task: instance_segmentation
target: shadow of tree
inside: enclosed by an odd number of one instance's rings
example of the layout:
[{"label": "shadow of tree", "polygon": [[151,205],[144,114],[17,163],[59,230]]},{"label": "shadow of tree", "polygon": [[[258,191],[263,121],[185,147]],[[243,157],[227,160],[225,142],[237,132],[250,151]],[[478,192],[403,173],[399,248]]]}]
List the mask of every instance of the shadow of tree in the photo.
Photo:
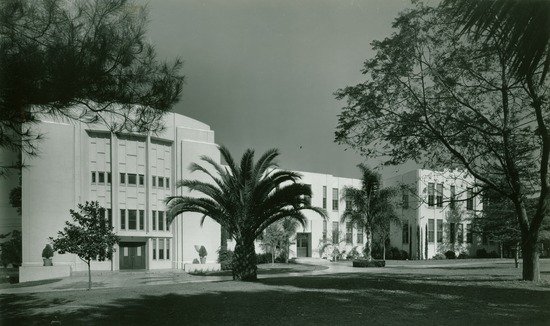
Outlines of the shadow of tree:
[{"label": "shadow of tree", "polygon": [[[420,277],[416,275],[336,274],[332,275],[289,277],[262,279],[256,283],[223,282],[185,284],[142,288],[142,293],[127,289],[100,290],[87,292],[86,298],[74,300],[69,299],[79,295],[74,292],[59,292],[59,302],[43,298],[40,294],[8,296],[0,296],[2,324],[46,324],[54,320],[67,325],[79,324],[112,325],[128,324],[137,325],[179,324],[280,325],[306,324],[369,325],[425,324],[430,325],[508,325],[512,324],[547,325],[550,320],[550,291],[546,288],[497,284],[489,277],[474,280],[475,285],[464,285],[464,279],[456,277]],[[75,302],[83,306],[74,306]]]}]

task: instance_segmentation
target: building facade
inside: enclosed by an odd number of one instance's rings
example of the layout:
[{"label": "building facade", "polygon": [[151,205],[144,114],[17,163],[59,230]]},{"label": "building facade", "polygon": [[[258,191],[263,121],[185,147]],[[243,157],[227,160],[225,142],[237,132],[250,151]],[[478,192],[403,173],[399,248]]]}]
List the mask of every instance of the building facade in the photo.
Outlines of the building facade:
[{"label": "building facade", "polygon": [[473,257],[478,249],[485,249],[489,252],[498,250],[496,245],[484,236],[474,233],[472,220],[476,214],[481,214],[483,207],[482,199],[473,177],[463,171],[453,170],[437,171],[418,169],[394,177],[386,180],[385,185],[400,188],[398,212],[401,221],[400,225],[392,224],[390,235],[390,245],[407,252],[412,259],[431,259],[437,254],[443,254],[448,251],[453,251],[458,257],[461,253]]},{"label": "building facade", "polygon": [[[92,125],[71,121],[61,121],[44,119],[36,126],[44,138],[40,143],[40,154],[36,157],[25,159],[26,168],[22,170],[22,209],[21,216],[23,264],[20,269],[20,281],[43,278],[38,267],[43,265],[41,254],[42,250],[65,224],[70,219],[69,210],[86,201],[98,201],[106,210],[106,214],[120,240],[112,260],[102,262],[92,261],[92,269],[100,270],[182,268],[184,263],[189,263],[198,257],[195,246],[205,246],[208,253],[207,262],[216,262],[216,252],[220,244],[220,226],[208,218],[201,227],[199,214],[187,213],[177,217],[171,224],[167,223],[164,200],[167,196],[179,194],[183,190],[175,188],[175,181],[186,178],[200,179],[202,175],[189,173],[188,166],[205,154],[219,162],[219,153],[214,140],[214,133],[206,124],[178,114],[170,113],[164,117],[164,131],[155,134],[123,133],[112,133],[102,125]],[[86,264],[73,254],[55,254],[53,258],[54,266],[69,268],[73,271],[86,270]]]}]

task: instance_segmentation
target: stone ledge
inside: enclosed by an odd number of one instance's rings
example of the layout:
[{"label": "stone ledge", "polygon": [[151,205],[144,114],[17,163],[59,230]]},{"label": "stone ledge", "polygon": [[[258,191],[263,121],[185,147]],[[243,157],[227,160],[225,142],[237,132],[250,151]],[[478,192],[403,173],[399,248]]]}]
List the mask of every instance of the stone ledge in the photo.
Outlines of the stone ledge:
[{"label": "stone ledge", "polygon": [[71,274],[71,267],[68,265],[56,265],[52,266],[21,266],[19,269],[19,283],[25,282],[41,280],[60,278],[69,277]]},{"label": "stone ledge", "polygon": [[186,263],[185,265],[184,263],[184,270],[189,273],[203,272],[216,271],[220,271],[221,269],[221,264],[217,263],[213,263],[197,264]]}]

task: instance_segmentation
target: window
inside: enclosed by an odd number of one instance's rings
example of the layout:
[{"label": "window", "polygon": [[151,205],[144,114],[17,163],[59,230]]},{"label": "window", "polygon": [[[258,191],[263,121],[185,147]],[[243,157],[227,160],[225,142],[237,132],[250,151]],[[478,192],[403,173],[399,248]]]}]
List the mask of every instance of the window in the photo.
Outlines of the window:
[{"label": "window", "polygon": [[120,173],[120,184],[125,184],[126,182],[126,177],[125,173]]},{"label": "window", "polygon": [[96,173],[97,172],[93,171],[91,173],[91,181],[92,183],[96,183]]},{"label": "window", "polygon": [[152,214],[152,229],[154,232],[157,228],[157,211],[154,211],[153,209]]},{"label": "window", "polygon": [[363,227],[358,227],[357,230],[357,244],[363,244],[363,236],[364,230],[363,232]]},{"label": "window", "polygon": [[409,197],[408,192],[407,194],[406,192],[402,194],[402,208],[404,209],[408,209],[409,207]]},{"label": "window", "polygon": [[144,230],[145,221],[145,217],[144,210],[139,210],[139,230]]},{"label": "window", "polygon": [[474,208],[473,188],[467,188],[467,192],[466,207],[467,210],[473,210]]},{"label": "window", "polygon": [[152,239],[153,251],[153,259],[157,259],[157,239]]},{"label": "window", "polygon": [[111,172],[107,172],[107,184],[111,184],[112,181]]},{"label": "window", "polygon": [[162,239],[157,240],[159,241],[159,256],[158,254],[159,259],[164,259],[164,249],[165,241],[166,240]]},{"label": "window", "polygon": [[339,222],[333,222],[332,225],[332,243],[334,244],[338,244],[339,242]]},{"label": "window", "polygon": [[455,208],[456,194],[456,187],[453,185],[451,185],[450,188],[450,206],[451,208]]},{"label": "window", "polygon": [[464,239],[464,232],[463,225],[462,223],[458,223],[457,226],[458,226],[457,237],[457,242],[459,243],[463,243]]},{"label": "window", "polygon": [[135,174],[128,174],[128,185],[137,185],[137,175]]},{"label": "window", "polygon": [[166,230],[165,229],[165,225],[164,212],[162,211],[158,211],[159,230],[160,231]]},{"label": "window", "polygon": [[443,220],[441,219],[437,219],[437,242],[443,242]]},{"label": "window", "polygon": [[157,176],[158,182],[158,187],[160,188],[164,188],[164,178],[159,176],[158,178]]},{"label": "window", "polygon": [[152,187],[156,187],[156,176],[152,176]]},{"label": "window", "polygon": [[324,241],[325,240],[327,239],[327,221],[325,220],[323,220],[323,231],[322,235]]},{"label": "window", "polygon": [[123,209],[121,209],[120,212],[120,229],[124,230],[125,228],[126,230],[126,211]]},{"label": "window", "polygon": [[346,243],[351,244],[352,244],[353,240],[352,233],[352,223],[348,222],[346,224]]},{"label": "window", "polygon": [[433,207],[434,205],[434,183],[428,183],[428,206]]},{"label": "window", "polygon": [[337,188],[333,188],[332,191],[332,208],[335,212],[336,211],[340,208],[338,208],[339,200],[338,190]]},{"label": "window", "polygon": [[327,187],[325,186],[323,186],[323,209],[327,209]]},{"label": "window", "polygon": [[435,239],[435,224],[434,219],[429,219],[428,222],[428,242],[433,243]]},{"label": "window", "polygon": [[351,210],[352,208],[352,202],[351,197],[347,196],[346,197],[345,203],[346,205],[345,209],[347,210]]},{"label": "window", "polygon": [[456,223],[450,223],[450,243],[455,243],[456,239]]},{"label": "window", "polygon": [[407,222],[404,222],[402,226],[402,243],[404,244],[408,244],[409,242],[409,226]]},{"label": "window", "polygon": [[170,180],[167,176],[167,178],[165,178],[165,185],[168,190],[170,187]]},{"label": "window", "polygon": [[137,211],[135,210],[128,210],[128,229],[131,230],[136,230],[137,228]]},{"label": "window", "polygon": [[170,239],[166,239],[166,259],[170,259]]},{"label": "window", "polygon": [[104,184],[105,182],[105,172],[98,172],[98,183]]},{"label": "window", "polygon": [[472,243],[473,237],[472,232],[472,228],[470,223],[469,222],[466,226],[466,242],[468,243]]},{"label": "window", "polygon": [[113,224],[112,223],[112,209],[107,209],[106,212],[107,217],[106,215],[107,222],[109,227],[111,228]]},{"label": "window", "polygon": [[143,174],[139,174],[139,184],[140,186],[144,186],[144,176]]},{"label": "window", "polygon": [[443,184],[439,183],[438,185],[437,183],[436,193],[437,195],[436,200],[436,206],[438,207],[442,207],[443,201]]}]

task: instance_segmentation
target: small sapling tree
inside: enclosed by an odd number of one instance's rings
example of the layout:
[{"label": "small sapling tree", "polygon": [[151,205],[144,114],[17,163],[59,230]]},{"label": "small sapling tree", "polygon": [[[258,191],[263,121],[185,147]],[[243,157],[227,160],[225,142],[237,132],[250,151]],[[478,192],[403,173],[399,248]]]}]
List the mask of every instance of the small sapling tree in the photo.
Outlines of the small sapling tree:
[{"label": "small sapling tree", "polygon": [[56,239],[51,238],[55,250],[61,254],[66,253],[72,253],[76,255],[87,264],[88,270],[88,290],[91,289],[91,271],[90,266],[92,258],[102,262],[107,259],[111,259],[114,251],[113,246],[118,243],[119,239],[113,232],[113,230],[105,216],[105,209],[100,206],[98,202],[87,202],[83,205],[78,205],[79,212],[70,209],[70,213],[75,223],[67,222],[63,231],[59,231]]}]

